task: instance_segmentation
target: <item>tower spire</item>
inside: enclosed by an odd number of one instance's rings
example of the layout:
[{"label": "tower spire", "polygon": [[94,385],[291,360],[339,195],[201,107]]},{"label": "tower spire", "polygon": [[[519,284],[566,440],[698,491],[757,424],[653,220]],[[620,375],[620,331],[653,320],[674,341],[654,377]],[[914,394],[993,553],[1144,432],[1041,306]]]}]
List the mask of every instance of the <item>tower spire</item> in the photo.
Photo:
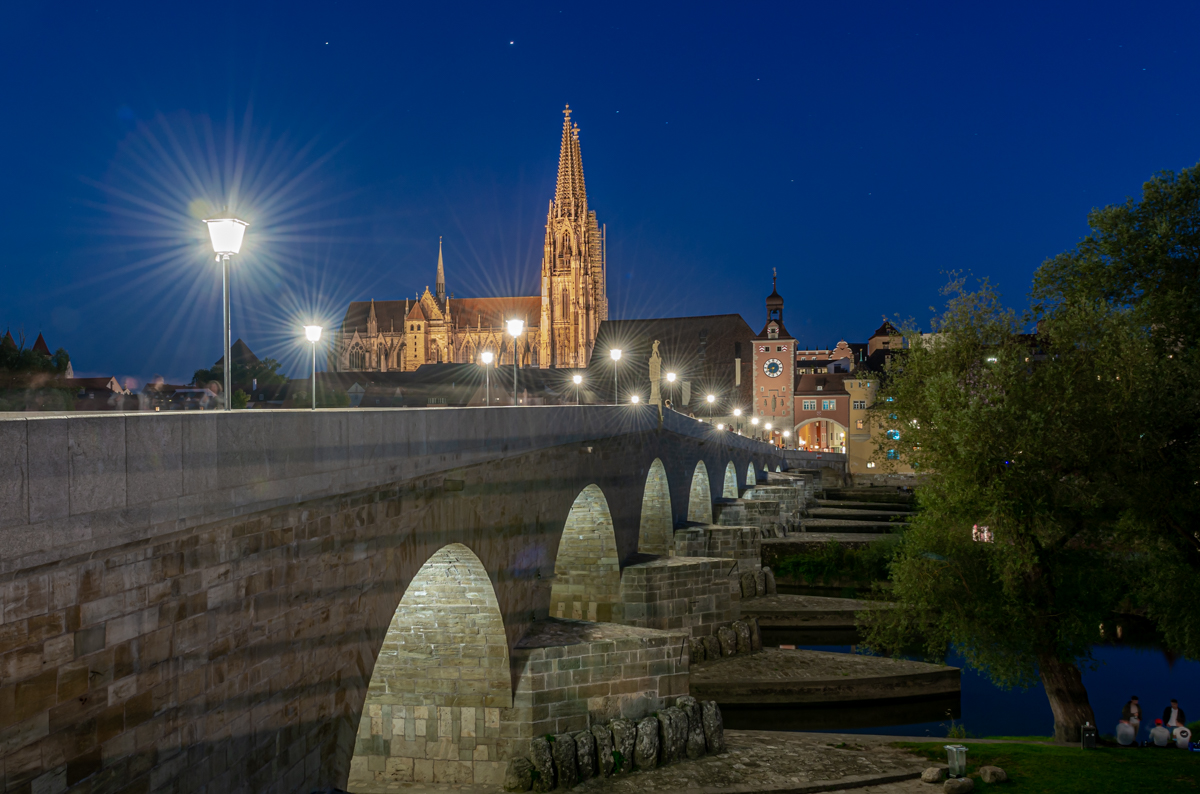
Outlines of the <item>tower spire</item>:
[{"label": "tower spire", "polygon": [[563,112],[564,116],[555,200],[556,214],[560,217],[565,216],[574,217],[578,215],[585,200],[582,179],[582,172],[577,133],[577,128],[573,127],[570,117],[571,111],[568,104]]},{"label": "tower spire", "polygon": [[437,299],[441,302],[445,300],[445,282],[442,249],[442,237],[439,235],[439,249],[436,282],[435,286]]}]

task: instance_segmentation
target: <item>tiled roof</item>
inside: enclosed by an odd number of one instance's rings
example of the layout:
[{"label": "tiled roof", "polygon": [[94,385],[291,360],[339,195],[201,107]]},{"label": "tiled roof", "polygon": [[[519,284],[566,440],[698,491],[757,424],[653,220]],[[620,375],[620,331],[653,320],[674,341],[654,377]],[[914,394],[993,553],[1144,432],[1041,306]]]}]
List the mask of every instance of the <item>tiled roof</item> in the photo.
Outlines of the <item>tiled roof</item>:
[{"label": "tiled roof", "polygon": [[[838,393],[845,393],[844,380],[848,378],[854,379],[852,375],[840,373],[820,373],[816,374],[797,375],[795,394],[813,395],[833,392]],[[818,386],[822,387],[819,391]]]},{"label": "tiled roof", "polygon": [[[502,328],[508,318],[524,318],[527,328],[540,326],[541,296],[517,296],[511,297],[477,298],[447,298],[453,326],[462,329],[473,328],[480,324],[485,328]],[[381,332],[402,331],[409,316],[413,316],[414,306],[420,303],[415,301],[378,300],[374,302],[378,327]],[[371,301],[355,301],[348,305],[341,327],[344,333],[352,335],[356,328],[362,333],[366,332]],[[420,320],[426,316],[421,309]]]},{"label": "tiled roof", "polygon": [[40,332],[32,348],[33,351],[47,356],[52,355],[44,338]]},{"label": "tiled roof", "polygon": [[735,354],[740,351],[742,362],[742,377],[736,400],[738,405],[747,405],[752,398],[752,365],[754,332],[739,314],[636,320],[609,320],[600,324],[588,369],[606,374],[611,387],[612,366],[608,351],[615,346],[623,350],[618,372],[622,383],[628,382],[631,389],[636,387],[644,397],[649,395],[649,360],[654,340],[660,341],[659,355],[662,361],[661,375],[676,371],[680,379],[691,381],[691,406],[696,404],[697,394],[710,393],[732,398],[735,387]]},{"label": "tiled roof", "polygon": [[[234,363],[250,366],[259,362],[259,358],[255,355],[240,337],[231,346],[231,361]],[[213,365],[214,368],[223,367],[224,363],[224,356],[221,356]]]}]

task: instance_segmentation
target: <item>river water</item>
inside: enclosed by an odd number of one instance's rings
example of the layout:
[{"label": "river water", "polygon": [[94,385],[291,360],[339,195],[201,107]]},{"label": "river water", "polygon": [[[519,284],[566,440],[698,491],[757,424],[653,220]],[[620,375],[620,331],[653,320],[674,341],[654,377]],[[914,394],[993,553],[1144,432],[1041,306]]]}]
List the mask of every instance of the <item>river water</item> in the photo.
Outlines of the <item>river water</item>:
[{"label": "river water", "polygon": [[[966,729],[971,736],[1050,736],[1053,732],[1053,716],[1041,684],[1026,690],[1002,690],[990,682],[986,676],[966,668],[961,658],[952,654],[946,657],[947,664],[962,668],[961,697],[822,706],[722,707],[727,725],[734,728],[825,731],[932,737],[945,737],[952,720]],[[1083,677],[1101,734],[1113,734],[1124,703],[1136,693],[1147,718],[1143,723],[1141,739],[1174,696],[1192,721],[1200,717],[1200,663],[1177,658],[1152,645],[1106,644],[1094,646],[1095,668],[1083,670]],[[764,642],[795,644],[796,648],[845,653],[855,652],[853,633],[783,637],[764,634]]]}]

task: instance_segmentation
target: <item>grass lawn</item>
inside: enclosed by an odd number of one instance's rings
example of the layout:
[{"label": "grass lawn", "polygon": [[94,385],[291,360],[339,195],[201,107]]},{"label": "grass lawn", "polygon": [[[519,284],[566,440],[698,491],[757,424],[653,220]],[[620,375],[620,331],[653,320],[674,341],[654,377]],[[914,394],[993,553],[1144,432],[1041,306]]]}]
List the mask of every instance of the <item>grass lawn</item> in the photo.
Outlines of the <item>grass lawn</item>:
[{"label": "grass lawn", "polygon": [[[1015,794],[1127,794],[1134,792],[1180,792],[1200,790],[1200,754],[1177,749],[1103,747],[1086,751],[1076,746],[969,743],[967,753],[968,773],[975,781],[977,791],[1011,791]],[[946,740],[935,744],[902,742],[894,744],[937,762],[946,763],[945,744],[953,744],[954,740]],[[1002,767],[1009,776],[1009,783],[987,785],[978,778],[978,768],[984,764]]]}]

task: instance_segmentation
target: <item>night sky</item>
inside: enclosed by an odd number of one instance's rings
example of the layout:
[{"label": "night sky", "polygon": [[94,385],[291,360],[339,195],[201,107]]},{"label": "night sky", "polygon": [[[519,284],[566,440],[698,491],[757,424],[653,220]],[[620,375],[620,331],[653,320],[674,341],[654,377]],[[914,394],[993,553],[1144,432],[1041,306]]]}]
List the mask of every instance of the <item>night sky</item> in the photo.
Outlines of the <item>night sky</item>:
[{"label": "night sky", "polygon": [[336,323],[350,299],[411,297],[434,282],[438,236],[444,236],[448,289],[457,295],[536,294],[547,204],[552,195],[564,103],[579,124],[590,205],[608,227],[609,299],[616,319],[739,312],[757,329],[776,267],[789,329],[807,346],[864,340],[885,315],[927,319],[947,269],[990,276],[1018,306],[1040,261],[1077,243],[1091,208],[1135,196],[1151,174],[1200,161],[1198,3],[954,4],[515,4],[231,4],[12,4],[0,29],[3,83],[0,324],[69,349],[78,373],[184,380],[220,356],[220,278],[198,219],[228,201],[252,223],[233,281],[234,336],[306,375],[302,322]]}]

